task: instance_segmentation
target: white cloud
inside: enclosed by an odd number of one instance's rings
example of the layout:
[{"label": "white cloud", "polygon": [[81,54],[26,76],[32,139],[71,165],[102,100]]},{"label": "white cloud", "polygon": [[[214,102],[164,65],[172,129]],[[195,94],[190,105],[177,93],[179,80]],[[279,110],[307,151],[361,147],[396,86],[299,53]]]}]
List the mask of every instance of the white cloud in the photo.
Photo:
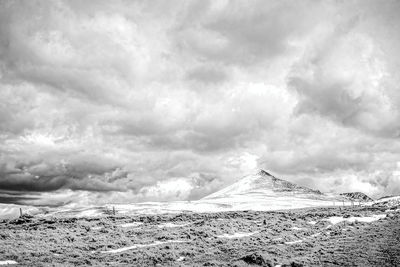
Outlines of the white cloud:
[{"label": "white cloud", "polygon": [[[247,2],[203,1],[178,2],[70,1],[54,1],[45,5],[29,1],[3,1],[0,10],[0,189],[7,190],[78,192],[87,195],[86,201],[97,201],[101,196],[110,200],[171,199],[197,198],[206,195],[258,167],[265,168],[279,175],[325,190],[342,190],[360,187],[375,195],[400,193],[396,173],[400,149],[398,138],[400,133],[399,52],[400,36],[397,29],[399,4],[395,2],[362,1],[344,2],[251,1]],[[174,183],[181,184],[181,189],[175,190]]]}]

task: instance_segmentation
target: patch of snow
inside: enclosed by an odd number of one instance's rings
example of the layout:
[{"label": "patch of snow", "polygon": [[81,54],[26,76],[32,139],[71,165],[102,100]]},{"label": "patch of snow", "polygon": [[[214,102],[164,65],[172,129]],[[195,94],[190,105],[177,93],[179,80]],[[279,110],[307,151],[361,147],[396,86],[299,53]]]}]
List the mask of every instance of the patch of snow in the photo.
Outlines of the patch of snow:
[{"label": "patch of snow", "polygon": [[16,219],[20,217],[20,208],[24,214],[36,215],[41,213],[41,211],[39,208],[30,206],[11,204],[6,204],[0,203],[0,220],[11,219]]},{"label": "patch of snow", "polygon": [[369,217],[353,217],[345,218],[336,216],[330,217],[327,219],[326,220],[330,222],[332,224],[336,224],[344,221],[349,222],[366,222],[366,223],[380,220],[381,219],[386,217],[386,214],[381,214],[377,215],[373,215]]},{"label": "patch of snow", "polygon": [[400,205],[400,196],[391,196],[393,197],[388,197],[382,198],[373,202],[373,206],[380,206],[391,207],[395,207]]},{"label": "patch of snow", "polygon": [[99,230],[103,228],[104,227],[99,226],[97,227],[91,227],[92,230]]},{"label": "patch of snow", "polygon": [[251,236],[258,233],[258,231],[254,231],[256,232],[244,233],[240,232],[232,234],[228,234],[218,235],[215,237],[222,238],[229,238],[227,239],[241,238]]},{"label": "patch of snow", "polygon": [[304,228],[301,228],[294,226],[290,229],[297,230],[304,230]]},{"label": "patch of snow", "polygon": [[389,197],[384,197],[378,200],[375,200],[374,203],[378,203],[390,201],[400,201],[400,196],[391,196]]},{"label": "patch of snow", "polygon": [[179,224],[169,223],[165,223],[163,224],[157,225],[158,228],[171,228],[182,227],[192,224],[190,223]]},{"label": "patch of snow", "polygon": [[316,237],[320,235],[321,235],[321,233],[317,233],[310,236],[311,237]]},{"label": "patch of snow", "polygon": [[118,225],[119,226],[125,228],[131,227],[135,227],[139,226],[143,224],[142,222],[134,222],[130,223],[126,223]]},{"label": "patch of snow", "polygon": [[189,241],[177,240],[170,240],[168,241],[155,241],[154,243],[146,244],[138,244],[131,246],[117,249],[105,251],[100,251],[100,253],[118,253],[123,252],[129,250],[146,247],[151,247],[164,244],[173,243],[180,243],[187,242]]},{"label": "patch of snow", "polygon": [[315,221],[309,221],[308,224],[314,225],[318,222]]},{"label": "patch of snow", "polygon": [[[332,216],[334,217],[328,217],[330,218],[326,219],[328,221],[332,224],[336,224],[346,220],[345,218],[336,216]],[[330,228],[330,225],[326,227],[326,228]]]},{"label": "patch of snow", "polygon": [[0,261],[0,265],[6,265],[19,264],[15,261],[11,260],[6,260],[4,261]]},{"label": "patch of snow", "polygon": [[176,261],[180,262],[184,260],[186,258],[182,256],[180,257],[179,257]]},{"label": "patch of snow", "polygon": [[285,242],[285,244],[290,244],[288,245],[292,244],[295,244],[303,242],[303,240],[295,240],[297,241],[293,241]]},{"label": "patch of snow", "polygon": [[354,220],[362,222],[371,222],[376,221],[382,219],[386,217],[386,214],[381,214],[377,215],[373,215],[372,217],[353,217],[349,218],[352,219],[354,218]]}]

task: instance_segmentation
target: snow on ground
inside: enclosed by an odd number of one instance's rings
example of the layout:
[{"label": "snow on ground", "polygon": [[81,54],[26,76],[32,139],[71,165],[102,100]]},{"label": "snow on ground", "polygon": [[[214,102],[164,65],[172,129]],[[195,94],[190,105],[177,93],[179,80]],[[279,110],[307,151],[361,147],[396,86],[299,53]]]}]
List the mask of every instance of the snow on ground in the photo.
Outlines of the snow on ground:
[{"label": "snow on ground", "polygon": [[46,217],[59,216],[67,216],[79,218],[90,217],[96,217],[100,216],[104,214],[105,208],[103,207],[97,206],[81,207],[77,207],[74,205],[68,206],[68,205],[61,208],[57,208],[52,211],[53,212],[49,212],[44,216]]},{"label": "snow on ground", "polygon": [[126,223],[118,225],[119,226],[123,228],[133,227],[137,227],[143,224],[142,222],[133,222],[131,223]]},{"label": "snow on ground", "polygon": [[19,264],[15,261],[11,260],[6,260],[4,261],[0,261],[0,265],[8,265]]},{"label": "snow on ground", "polygon": [[292,227],[291,228],[291,229],[296,230],[300,231],[298,230],[304,230],[304,228],[301,228],[294,226]]},{"label": "snow on ground", "polygon": [[[65,206],[61,208],[51,208],[42,216],[50,217],[55,216],[78,217],[96,217],[108,214],[114,208],[117,215],[146,214],[157,214],[189,212],[204,213],[251,210],[254,211],[268,211],[316,207],[332,206],[332,200],[316,199],[311,199],[306,195],[299,194],[295,195],[287,195],[283,196],[278,194],[273,195],[268,195],[264,192],[253,192],[252,194],[234,195],[225,197],[209,199],[202,199],[195,201],[150,202],[126,204],[109,204],[102,206],[81,207],[73,206]],[[0,219],[18,218],[19,214],[19,205],[2,204],[0,207]],[[23,209],[34,215],[42,212],[38,208],[26,206]],[[349,206],[350,202],[344,205]]]},{"label": "snow on ground", "polygon": [[284,243],[289,245],[303,242],[303,240],[297,240],[293,241],[286,242]]},{"label": "snow on ground", "polygon": [[179,240],[170,240],[168,241],[155,241],[154,243],[146,244],[136,244],[132,246],[126,247],[121,248],[112,250],[104,251],[100,251],[100,253],[118,253],[123,252],[129,250],[140,248],[157,246],[159,245],[171,243],[182,243],[187,242],[189,241]]},{"label": "snow on ground", "polygon": [[232,234],[226,234],[218,235],[215,237],[222,238],[226,238],[230,239],[241,238],[251,236],[258,233],[258,231],[253,232],[247,233],[240,232]]},{"label": "snow on ground", "polygon": [[4,204],[0,203],[0,220],[7,219],[15,219],[19,217],[20,215],[20,209],[22,209],[23,214],[27,214],[34,215],[38,214],[42,212],[39,208],[31,206],[20,205],[10,204]]},{"label": "snow on ground", "polygon": [[400,204],[400,196],[391,196],[393,197],[388,197],[382,198],[373,202],[373,205],[382,206],[382,205],[388,207],[388,208],[393,207],[399,206]]},{"label": "snow on ground", "polygon": [[151,214],[178,213],[186,211],[199,213],[210,212],[239,211],[247,210],[260,211],[267,211],[315,207],[332,206],[332,201],[313,199],[307,199],[306,196],[268,196],[261,194],[243,195],[237,195],[226,197],[211,199],[203,199],[195,201],[151,202],[142,203],[106,205],[106,209],[112,209],[113,206],[118,214],[128,215],[131,214]]},{"label": "snow on ground", "polygon": [[315,221],[309,221],[308,224],[314,225],[318,222]]},{"label": "snow on ground", "polygon": [[190,223],[179,224],[169,223],[164,223],[156,226],[159,228],[173,228],[182,227],[192,224]]},{"label": "snow on ground", "polygon": [[386,214],[381,214],[377,215],[373,215],[368,217],[351,217],[347,218],[334,216],[327,219],[324,219],[330,222],[332,224],[336,224],[344,221],[349,222],[367,222],[365,223],[376,221],[378,220],[386,217]]},{"label": "snow on ground", "polygon": [[321,233],[317,233],[310,236],[311,237],[316,237],[320,235],[321,235]]}]

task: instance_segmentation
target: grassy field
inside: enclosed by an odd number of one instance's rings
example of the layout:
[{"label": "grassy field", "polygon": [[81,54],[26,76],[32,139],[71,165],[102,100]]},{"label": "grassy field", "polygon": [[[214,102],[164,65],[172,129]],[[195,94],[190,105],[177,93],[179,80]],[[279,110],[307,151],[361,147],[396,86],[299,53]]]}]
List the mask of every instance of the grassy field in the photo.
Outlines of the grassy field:
[{"label": "grassy field", "polygon": [[68,266],[79,265],[112,266],[244,266],[252,265],[273,266],[400,266],[400,216],[399,212],[369,207],[341,208],[317,208],[275,212],[256,212],[192,213],[139,216],[107,216],[95,218],[65,218],[25,217],[0,223],[0,261],[12,260],[23,266]]}]

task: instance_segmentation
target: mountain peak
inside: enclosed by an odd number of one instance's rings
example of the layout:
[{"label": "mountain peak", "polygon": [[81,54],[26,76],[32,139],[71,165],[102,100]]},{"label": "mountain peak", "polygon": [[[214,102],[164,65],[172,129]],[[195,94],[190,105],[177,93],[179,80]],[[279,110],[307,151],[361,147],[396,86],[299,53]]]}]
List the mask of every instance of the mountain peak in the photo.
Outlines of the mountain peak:
[{"label": "mountain peak", "polygon": [[261,168],[257,174],[263,176],[269,176],[273,177],[273,175],[272,175],[266,171],[262,169]]},{"label": "mountain peak", "polygon": [[261,170],[255,174],[246,176],[236,182],[225,188],[206,197],[207,198],[225,197],[235,195],[252,195],[261,193],[265,195],[273,196],[277,196],[277,194],[281,194],[282,196],[286,194],[292,195],[295,194],[313,194],[319,195],[323,194],[320,191],[301,186],[291,182],[281,179],[275,177],[269,173],[263,170]]}]

